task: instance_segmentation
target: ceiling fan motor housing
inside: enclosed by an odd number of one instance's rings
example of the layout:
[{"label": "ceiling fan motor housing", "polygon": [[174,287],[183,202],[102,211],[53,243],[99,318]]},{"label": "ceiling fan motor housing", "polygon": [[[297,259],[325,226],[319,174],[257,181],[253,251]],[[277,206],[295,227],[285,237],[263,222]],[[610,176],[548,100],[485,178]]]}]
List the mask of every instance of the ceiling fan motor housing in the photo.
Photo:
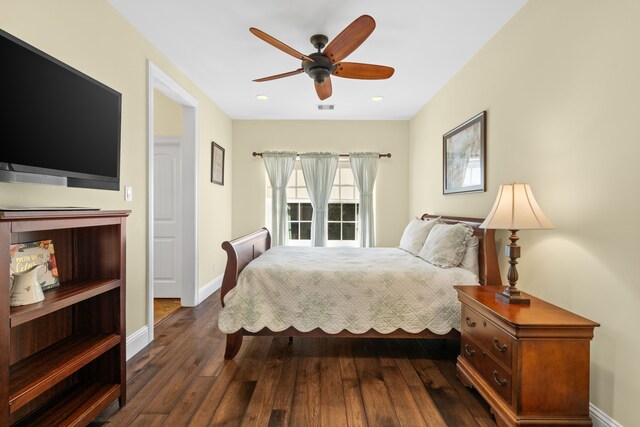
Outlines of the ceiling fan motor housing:
[{"label": "ceiling fan motor housing", "polygon": [[336,67],[323,53],[312,53],[308,55],[314,62],[305,59],[302,62],[302,66],[304,70],[316,83],[320,84],[324,82],[324,80],[332,74]]}]

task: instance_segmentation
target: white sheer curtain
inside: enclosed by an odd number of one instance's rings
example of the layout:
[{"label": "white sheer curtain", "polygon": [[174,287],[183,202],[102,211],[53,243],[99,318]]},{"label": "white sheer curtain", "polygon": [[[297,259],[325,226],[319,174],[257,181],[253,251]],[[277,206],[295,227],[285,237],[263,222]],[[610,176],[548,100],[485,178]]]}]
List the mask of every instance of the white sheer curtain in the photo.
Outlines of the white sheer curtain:
[{"label": "white sheer curtain", "polygon": [[360,245],[363,247],[371,247],[375,246],[375,241],[373,211],[373,190],[376,177],[379,158],[379,153],[350,153],[350,162],[354,177],[355,182],[360,194],[359,204],[360,230]]},{"label": "white sheer curtain", "polygon": [[337,153],[305,153],[300,155],[301,164],[310,200],[313,207],[311,238],[311,246],[326,246],[327,242],[327,213],[328,205],[338,164],[339,156]]},{"label": "white sheer curtain", "polygon": [[287,222],[287,202],[286,187],[294,167],[297,154],[296,152],[264,152],[262,156],[272,189],[272,225],[271,230],[272,242],[272,246],[277,246],[286,244],[288,235]]}]

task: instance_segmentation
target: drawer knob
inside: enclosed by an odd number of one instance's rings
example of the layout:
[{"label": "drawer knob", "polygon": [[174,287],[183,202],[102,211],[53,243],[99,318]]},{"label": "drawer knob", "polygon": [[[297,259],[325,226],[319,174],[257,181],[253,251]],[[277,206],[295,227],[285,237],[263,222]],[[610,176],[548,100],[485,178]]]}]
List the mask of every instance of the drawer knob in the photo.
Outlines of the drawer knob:
[{"label": "drawer knob", "polygon": [[501,381],[498,377],[498,373],[495,369],[493,372],[493,378],[497,385],[502,386],[500,387],[506,386],[507,382],[507,380],[505,379],[501,379]]},{"label": "drawer knob", "polygon": [[472,320],[468,317],[466,317],[466,323],[469,327],[473,327],[472,328],[476,326],[476,322],[470,321]]},{"label": "drawer knob", "polygon": [[475,353],[475,350],[472,349],[470,350],[468,345],[466,344],[465,343],[464,348],[465,352],[468,357],[473,357]]},{"label": "drawer knob", "polygon": [[494,346],[498,351],[503,352],[504,352],[507,350],[507,346],[508,345],[504,344],[501,346],[500,347],[499,343],[498,339],[494,337],[493,344],[494,342]]}]

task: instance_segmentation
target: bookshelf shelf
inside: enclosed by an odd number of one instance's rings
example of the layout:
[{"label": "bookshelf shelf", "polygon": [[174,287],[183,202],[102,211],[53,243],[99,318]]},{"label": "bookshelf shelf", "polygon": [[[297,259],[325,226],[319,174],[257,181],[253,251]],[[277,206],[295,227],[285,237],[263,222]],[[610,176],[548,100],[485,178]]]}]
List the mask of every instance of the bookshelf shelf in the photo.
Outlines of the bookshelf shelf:
[{"label": "bookshelf shelf", "polygon": [[61,341],[11,366],[10,371],[10,412],[12,413],[59,382],[80,369],[110,349],[119,344],[121,338],[116,334],[106,335],[96,334],[87,336],[83,335],[75,335]]},{"label": "bookshelf shelf", "polygon": [[41,302],[29,305],[16,307],[11,307],[10,316],[11,328],[53,312],[109,291],[120,287],[120,279],[99,279],[101,280],[81,281],[70,283],[66,283],[57,288],[44,291],[45,296],[45,300]]},{"label": "bookshelf shelf", "polygon": [[91,421],[106,409],[120,394],[120,384],[94,383],[78,385],[66,390],[59,396],[57,401],[48,404],[14,424],[15,427],[49,427],[53,425],[64,427],[88,425]]}]

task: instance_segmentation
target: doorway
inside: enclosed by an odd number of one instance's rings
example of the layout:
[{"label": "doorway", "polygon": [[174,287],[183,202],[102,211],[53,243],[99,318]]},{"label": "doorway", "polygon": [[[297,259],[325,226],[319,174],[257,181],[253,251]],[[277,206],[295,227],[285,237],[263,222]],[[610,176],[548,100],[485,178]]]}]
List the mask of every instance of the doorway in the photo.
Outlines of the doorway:
[{"label": "doorway", "polygon": [[[197,134],[198,101],[149,60],[148,66],[148,205],[147,308],[148,343],[154,339],[154,296],[175,295],[179,298],[181,306],[193,306],[197,304],[198,285],[197,281],[198,261],[197,210],[198,202],[197,195],[198,157]],[[155,137],[154,93],[156,89],[180,106],[182,117],[182,131],[178,141],[173,141]],[[166,284],[164,291],[161,285],[156,289],[155,282]],[[168,294],[162,294],[167,289]]]}]

